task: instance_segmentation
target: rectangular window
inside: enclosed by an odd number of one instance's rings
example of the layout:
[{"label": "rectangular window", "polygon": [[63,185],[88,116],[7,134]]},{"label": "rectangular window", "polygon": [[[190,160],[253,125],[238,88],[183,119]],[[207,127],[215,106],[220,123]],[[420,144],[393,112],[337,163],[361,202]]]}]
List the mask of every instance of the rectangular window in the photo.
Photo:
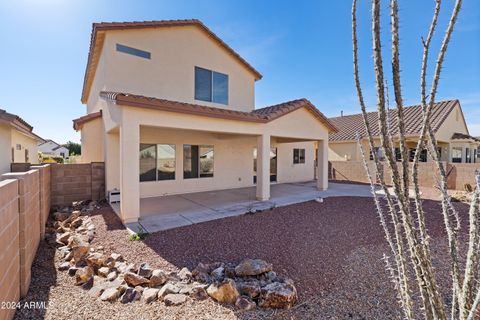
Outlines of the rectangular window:
[{"label": "rectangular window", "polygon": [[473,149],[473,163],[476,163],[477,157],[477,149]]},{"label": "rectangular window", "polygon": [[395,148],[395,155],[396,161],[401,161],[402,157],[400,148]]},{"label": "rectangular window", "polygon": [[198,100],[223,104],[228,105],[228,75],[198,67],[195,67],[195,99]]},{"label": "rectangular window", "polygon": [[184,145],[184,179],[199,178],[209,177],[213,177],[214,173],[214,147],[211,145]]},{"label": "rectangular window", "polygon": [[471,159],[470,148],[466,148],[465,151],[465,155],[466,163],[471,163]]},{"label": "rectangular window", "polygon": [[140,181],[150,181],[173,180],[175,179],[175,145],[167,144],[140,144]]},{"label": "rectangular window", "polygon": [[305,162],[305,149],[299,149],[295,148],[294,150],[293,148],[293,163],[296,164],[304,164]]},{"label": "rectangular window", "polygon": [[452,153],[452,162],[455,163],[461,163],[462,161],[462,148],[458,147],[454,147],[451,149]]},{"label": "rectangular window", "polygon": [[130,47],[120,44],[117,43],[116,45],[116,49],[119,53],[120,52],[136,56],[147,59],[151,59],[151,53],[149,52],[134,48]]},{"label": "rectangular window", "polygon": [[21,144],[16,144],[16,150],[21,150],[22,149]]}]

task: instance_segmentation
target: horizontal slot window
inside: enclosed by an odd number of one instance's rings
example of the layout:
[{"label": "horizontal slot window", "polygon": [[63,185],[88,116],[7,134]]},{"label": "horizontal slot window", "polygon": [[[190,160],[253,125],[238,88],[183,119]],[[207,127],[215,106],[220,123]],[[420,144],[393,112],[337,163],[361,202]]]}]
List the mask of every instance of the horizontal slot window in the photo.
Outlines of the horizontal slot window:
[{"label": "horizontal slot window", "polygon": [[151,59],[151,53],[149,52],[134,48],[120,44],[117,43],[116,45],[116,49],[119,53],[120,52],[132,55],[143,58],[147,59]]}]

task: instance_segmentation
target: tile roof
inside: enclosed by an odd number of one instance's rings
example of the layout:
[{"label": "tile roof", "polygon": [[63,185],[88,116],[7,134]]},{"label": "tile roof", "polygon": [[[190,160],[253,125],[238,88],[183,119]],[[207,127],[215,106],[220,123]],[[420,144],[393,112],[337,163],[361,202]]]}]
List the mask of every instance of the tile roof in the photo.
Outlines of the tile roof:
[{"label": "tile roof", "polygon": [[83,125],[84,124],[91,121],[102,117],[102,112],[100,109],[100,111],[88,114],[79,118],[72,120],[73,122],[73,127],[76,131],[80,130]]},{"label": "tile roof", "polygon": [[454,140],[461,140],[463,139],[468,140],[472,140],[476,142],[480,142],[480,138],[478,137],[474,137],[470,135],[466,134],[460,133],[455,132],[452,136],[451,139]]},{"label": "tile roof", "polygon": [[93,23],[92,28],[90,47],[88,57],[86,69],[84,78],[84,82],[81,99],[82,103],[86,103],[95,72],[103,42],[104,36],[98,36],[100,31],[134,29],[167,27],[190,26],[197,26],[204,32],[214,41],[236,59],[250,71],[254,74],[256,80],[260,80],[262,76],[259,72],[235,51],[200,21],[196,19],[185,19],[183,20],[170,20],[148,21],[118,22],[109,22]]},{"label": "tile roof", "polygon": [[201,105],[174,101],[163,99],[148,97],[126,93],[112,92],[102,91],[99,96],[107,100],[114,101],[118,105],[123,105],[147,108],[171,112],[182,113],[232,120],[244,121],[249,122],[267,123],[298,109],[305,108],[309,111],[332,132],[337,130],[321,112],[306,99],[300,99],[291,101],[260,109],[257,109],[251,112],[245,112],[205,106]]},{"label": "tile roof", "polygon": [[[339,131],[329,136],[329,141],[355,141],[357,132],[363,137],[367,137],[362,114],[356,114],[330,118],[329,120]],[[409,106],[404,108],[404,114],[406,135],[411,136],[418,136],[421,132],[421,125],[423,118],[421,105]],[[431,120],[432,129],[436,132],[440,127],[451,112],[459,103],[458,99],[439,102],[434,104],[432,111]],[[397,109],[389,109],[389,120],[392,136],[399,135],[397,121]],[[374,136],[379,136],[378,113],[375,111],[367,114],[371,127]]]},{"label": "tile roof", "polygon": [[14,114],[12,114],[5,111],[7,110],[0,109],[0,123],[4,123],[14,127],[20,131],[28,135],[32,136],[32,137],[41,141],[45,141],[40,137],[34,133],[33,132],[33,127],[20,117]]}]

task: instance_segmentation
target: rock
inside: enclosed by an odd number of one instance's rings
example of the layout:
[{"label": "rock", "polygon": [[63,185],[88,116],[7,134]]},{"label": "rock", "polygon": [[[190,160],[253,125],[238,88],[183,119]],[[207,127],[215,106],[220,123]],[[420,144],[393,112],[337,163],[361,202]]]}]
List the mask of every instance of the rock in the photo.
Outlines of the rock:
[{"label": "rock", "polygon": [[112,257],[108,257],[106,258],[105,258],[103,262],[103,266],[110,268],[110,269],[115,267],[115,261]]},{"label": "rock", "polygon": [[227,265],[224,267],[224,271],[225,277],[230,278],[234,278],[236,276],[235,271],[235,266],[233,265]]},{"label": "rock", "polygon": [[86,259],[87,264],[93,267],[101,268],[104,264],[105,259],[103,255],[103,254],[96,252],[94,253],[92,253],[87,256]]},{"label": "rock", "polygon": [[192,278],[192,274],[188,268],[184,267],[178,273],[178,277],[182,280],[187,280]]},{"label": "rock", "polygon": [[153,269],[150,279],[149,287],[156,287],[164,284],[167,280],[167,275],[164,271],[159,269],[155,269],[154,271]]},{"label": "rock", "polygon": [[249,299],[248,297],[241,296],[236,300],[235,304],[236,308],[243,311],[247,311],[252,310],[256,308],[256,303]]},{"label": "rock", "polygon": [[93,231],[87,231],[88,242],[90,242],[94,239],[95,235],[95,232]]},{"label": "rock", "polygon": [[124,262],[115,262],[115,267],[119,272],[124,273],[130,272],[135,273],[138,271],[135,265],[136,264],[127,264]]},{"label": "rock", "polygon": [[81,285],[82,289],[86,290],[90,290],[93,286],[94,282],[94,277],[91,278],[86,282],[82,284]]},{"label": "rock", "polygon": [[75,274],[76,278],[76,285],[80,285],[85,283],[92,279],[94,274],[93,270],[89,265],[78,270],[77,271]]},{"label": "rock", "polygon": [[261,292],[261,288],[259,283],[256,281],[247,281],[243,282],[237,282],[236,285],[237,289],[241,295],[243,295],[247,296],[251,298],[255,298],[259,296]]},{"label": "rock", "polygon": [[267,285],[261,289],[261,294],[258,303],[260,307],[267,308],[282,308],[287,309],[291,307],[296,303],[297,299],[297,293],[296,289],[293,284],[289,282],[285,283],[278,282],[274,282]]},{"label": "rock", "polygon": [[265,274],[265,275],[267,279],[273,282],[277,281],[278,279],[276,272],[272,271],[270,271]]},{"label": "rock", "polygon": [[68,270],[71,266],[69,262],[65,262],[61,263],[58,267],[59,272],[60,271],[64,271]]},{"label": "rock", "polygon": [[145,288],[142,294],[142,301],[145,303],[151,303],[151,302],[156,300],[158,295],[159,289],[153,288]]},{"label": "rock", "polygon": [[115,271],[111,271],[113,272],[108,273],[107,278],[108,281],[112,281],[116,279],[117,277],[117,273]]},{"label": "rock", "polygon": [[70,223],[70,227],[75,229],[79,227],[83,224],[83,220],[79,217],[77,218]]},{"label": "rock", "polygon": [[136,286],[135,288],[139,293],[143,293],[144,289],[144,287],[140,286]]},{"label": "rock", "polygon": [[211,269],[209,265],[205,264],[200,262],[195,269],[192,270],[192,276],[195,277],[199,274],[202,273],[210,273],[212,269]]},{"label": "rock", "polygon": [[57,221],[62,222],[66,220],[69,216],[69,214],[64,212],[55,212],[53,215],[54,220]]},{"label": "rock", "polygon": [[124,286],[119,286],[117,287],[112,287],[105,289],[105,291],[101,294],[100,299],[100,300],[105,301],[116,301],[122,294],[125,290],[126,290]]},{"label": "rock", "polygon": [[66,233],[58,234],[57,233],[57,238],[56,242],[62,245],[64,245],[68,244],[68,242],[71,236],[71,233],[69,232],[64,232]]},{"label": "rock", "polygon": [[203,283],[211,283],[213,281],[211,276],[209,274],[205,273],[197,273],[194,278],[195,279]]},{"label": "rock", "polygon": [[80,263],[85,260],[86,257],[89,252],[89,246],[87,245],[82,245],[77,245],[73,247],[72,246],[73,260],[75,264],[76,264]]},{"label": "rock", "polygon": [[166,283],[158,292],[158,297],[161,301],[167,294],[170,294],[179,293],[180,289],[180,288],[178,285],[170,283]]},{"label": "rock", "polygon": [[98,269],[97,272],[98,275],[103,277],[107,277],[109,275],[110,271],[110,269],[106,267],[102,267]]},{"label": "rock", "polygon": [[122,255],[117,253],[112,253],[110,257],[115,261],[122,262],[124,262],[124,259]]},{"label": "rock", "polygon": [[124,279],[127,283],[129,285],[134,287],[139,285],[148,284],[149,282],[149,280],[144,277],[143,277],[132,272],[126,272],[124,275]]},{"label": "rock", "polygon": [[211,275],[215,280],[220,281],[224,278],[224,270],[226,270],[222,267],[219,267],[215,269],[211,272]]},{"label": "rock", "polygon": [[70,223],[75,220],[81,215],[80,211],[73,211],[68,217],[68,218],[63,221],[64,225],[68,224],[72,224]]},{"label": "rock", "polygon": [[73,252],[71,251],[69,251],[63,258],[64,261],[69,261],[73,259]]},{"label": "rock", "polygon": [[88,292],[88,293],[91,297],[96,298],[100,297],[105,290],[105,286],[101,285],[93,285]]},{"label": "rock", "polygon": [[119,301],[122,303],[130,303],[141,299],[141,293],[135,289],[128,287],[125,291],[121,297]]},{"label": "rock", "polygon": [[177,306],[182,304],[186,302],[186,296],[182,294],[168,294],[164,297],[164,301],[165,305],[170,306]]},{"label": "rock", "polygon": [[193,288],[190,294],[191,297],[196,300],[200,300],[200,301],[208,299],[208,294],[204,288],[200,287],[196,287],[194,288]]},{"label": "rock", "polygon": [[149,263],[142,263],[139,268],[138,272],[138,276],[139,275],[145,278],[150,278],[152,275],[153,269],[147,264]]},{"label": "rock", "polygon": [[79,268],[74,266],[73,266],[69,268],[68,271],[68,275],[71,276],[75,276],[77,271],[79,270]]},{"label": "rock", "polygon": [[212,284],[207,288],[207,292],[210,297],[219,302],[223,302],[227,303],[234,304],[239,296],[236,286],[235,282],[231,279],[227,278],[222,283],[218,284]]},{"label": "rock", "polygon": [[260,259],[244,259],[240,264],[235,267],[235,272],[237,276],[254,276],[262,274],[267,272],[272,271],[272,264],[270,264]]}]

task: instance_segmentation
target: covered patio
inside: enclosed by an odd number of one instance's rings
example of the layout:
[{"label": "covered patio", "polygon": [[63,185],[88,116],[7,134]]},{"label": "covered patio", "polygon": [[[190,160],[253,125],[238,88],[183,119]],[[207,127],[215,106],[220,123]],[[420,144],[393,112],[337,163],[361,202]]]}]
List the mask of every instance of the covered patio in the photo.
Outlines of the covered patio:
[{"label": "covered patio", "polygon": [[[146,198],[140,200],[141,217],[137,223],[130,223],[126,225],[132,232],[137,232],[141,229],[145,232],[151,233],[218,219],[266,210],[274,208],[313,200],[321,198],[340,196],[356,196],[367,197],[371,196],[370,186],[338,183],[330,183],[328,190],[318,191],[316,180],[298,183],[271,184],[271,198],[267,201],[260,201],[256,199],[256,188],[252,187],[212,191]],[[111,205],[115,212],[120,215],[120,207],[118,203]]]}]

